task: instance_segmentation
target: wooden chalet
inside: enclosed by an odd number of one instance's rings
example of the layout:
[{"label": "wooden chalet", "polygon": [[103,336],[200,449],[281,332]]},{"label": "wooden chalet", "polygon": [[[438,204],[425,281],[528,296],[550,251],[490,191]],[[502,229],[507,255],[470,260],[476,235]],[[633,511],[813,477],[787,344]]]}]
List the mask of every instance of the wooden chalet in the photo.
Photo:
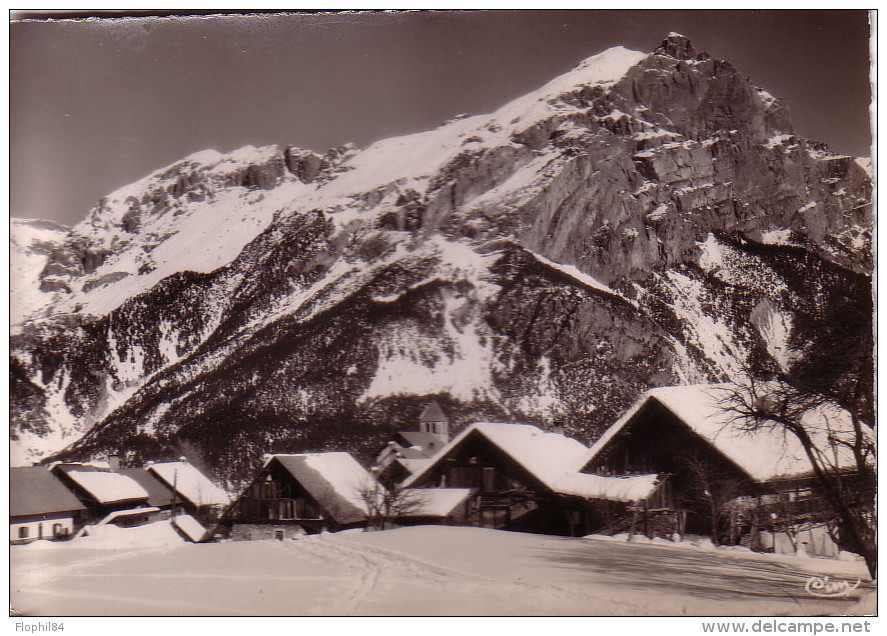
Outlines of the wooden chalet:
[{"label": "wooden chalet", "polygon": [[[826,524],[833,515],[818,494],[810,463],[798,440],[780,429],[767,428],[751,431],[726,406],[732,389],[723,385],[696,385],[658,388],[646,392],[591,448],[582,468],[583,472],[606,476],[656,473],[666,476],[658,498],[643,511],[647,524],[664,535],[670,527],[676,532],[709,535],[716,533],[721,543],[745,543],[753,548],[766,549],[774,545],[774,538],[762,543],[756,536],[763,530],[772,531],[791,526]],[[612,514],[606,521],[606,532],[624,531],[631,523],[631,515]],[[816,443],[827,449],[829,431],[811,426]],[[849,470],[855,465],[852,456],[842,450],[839,465]],[[829,426],[837,426],[833,418]]]},{"label": "wooden chalet", "polygon": [[277,454],[269,457],[253,480],[225,513],[220,523],[220,531],[233,539],[260,539],[289,537],[365,526],[367,521],[367,506],[360,493],[376,485],[375,478],[349,454],[344,452]]},{"label": "wooden chalet", "polygon": [[52,473],[78,498],[85,508],[83,519],[85,523],[96,523],[114,512],[148,507],[148,492],[135,481],[125,475],[114,472],[110,469],[87,464],[71,463],[55,464],[51,469]]},{"label": "wooden chalet", "polygon": [[543,431],[535,426],[503,423],[473,423],[465,429],[434,457],[429,465],[403,482],[405,488],[459,488],[471,490],[461,522],[467,525],[565,535],[587,534],[600,524],[594,501],[616,502],[624,504],[648,499],[657,495],[660,484],[656,473],[623,478],[584,474],[577,472],[590,452],[583,444],[560,433]]},{"label": "wooden chalet", "polygon": [[40,539],[55,540],[69,539],[83,524],[86,506],[54,475],[46,467],[9,468],[9,498],[10,544],[26,543]]}]

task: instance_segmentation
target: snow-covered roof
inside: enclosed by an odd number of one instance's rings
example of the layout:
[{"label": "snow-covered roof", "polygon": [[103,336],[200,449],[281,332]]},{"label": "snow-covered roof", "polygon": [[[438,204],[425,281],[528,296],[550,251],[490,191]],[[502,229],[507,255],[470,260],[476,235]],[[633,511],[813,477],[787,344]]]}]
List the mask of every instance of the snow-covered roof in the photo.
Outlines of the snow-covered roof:
[{"label": "snow-covered roof", "polygon": [[410,474],[414,474],[427,468],[432,462],[432,458],[425,457],[419,458],[411,458],[399,457],[394,460],[404,467]]},{"label": "snow-covered roof", "polygon": [[148,500],[147,502],[149,506],[170,506],[173,502],[173,491],[161,481],[144,468],[121,468],[115,471],[134,480],[148,492]]},{"label": "snow-covered roof", "polygon": [[445,517],[450,515],[456,507],[465,501],[471,494],[471,489],[465,488],[428,488],[426,489],[406,489],[402,491],[407,499],[416,502],[416,506],[399,516],[406,517]]},{"label": "snow-covered roof", "polygon": [[180,461],[176,462],[156,463],[149,466],[148,471],[160,478],[169,488],[174,488],[181,497],[196,506],[209,505],[221,505],[229,503],[230,497],[226,492],[211,482],[206,476],[190,463]]},{"label": "snow-covered roof", "polygon": [[653,493],[658,484],[658,474],[652,474],[620,477],[604,476],[580,473],[569,473],[554,483],[555,491],[561,494],[578,496],[590,499],[601,499],[628,502],[645,499]]},{"label": "snow-covered roof", "polygon": [[159,511],[159,508],[155,507],[145,507],[141,508],[136,508],[111,512],[95,525],[104,525],[112,522],[120,518],[153,513]]},{"label": "snow-covered roof", "polygon": [[178,515],[171,519],[171,524],[189,539],[195,543],[200,541],[208,530],[196,519],[189,515]]},{"label": "snow-covered roof", "polygon": [[[653,398],[755,480],[762,481],[811,474],[812,468],[802,445],[795,436],[778,427],[761,427],[754,430],[747,430],[748,423],[726,408],[736,388],[729,385],[691,385],[655,388],[645,392],[635,404],[593,444],[583,464],[587,464],[622,430],[631,424],[638,412]],[[817,448],[835,453],[837,466],[844,468],[855,468],[855,461],[849,449],[829,443],[829,436],[853,431],[847,413],[832,408],[828,413],[810,411],[805,417],[805,424]]]},{"label": "snow-covered roof", "polygon": [[442,437],[434,433],[413,431],[402,431],[397,433],[396,438],[400,438],[408,445],[403,448],[417,447],[424,456],[431,455],[446,444],[446,440]]},{"label": "snow-covered roof", "polygon": [[149,495],[147,491],[134,480],[124,475],[84,465],[63,465],[56,468],[60,470],[96,500],[100,503],[105,504],[129,500],[147,499]]},{"label": "snow-covered roof", "polygon": [[408,447],[396,449],[395,453],[397,458],[410,459],[419,459],[428,457],[427,456],[420,446],[410,446]]},{"label": "snow-covered roof", "polygon": [[579,473],[589,454],[589,449],[583,443],[558,433],[546,432],[532,425],[481,422],[472,424],[465,429],[423,467],[404,480],[403,485],[408,488],[419,481],[431,467],[444,459],[470,435],[475,432],[479,433],[505,453],[553,492],[558,494],[616,501],[633,501],[646,498],[655,490],[659,476],[654,474],[625,477],[607,477]]},{"label": "snow-covered roof", "polygon": [[84,506],[77,498],[64,484],[47,469],[43,467],[22,467],[9,469],[9,513],[10,517],[17,516],[84,510]]},{"label": "snow-covered roof", "polygon": [[311,495],[324,510],[329,515],[338,523],[350,523],[364,520],[367,514],[367,506],[360,493],[369,487],[382,488],[371,474],[347,452],[329,452],[327,453],[283,454],[272,455],[266,462],[266,466],[273,461],[279,462]]},{"label": "snow-covered roof", "polygon": [[431,466],[444,457],[453,449],[460,445],[467,436],[475,432],[479,433],[506,453],[517,463],[546,485],[550,487],[584,456],[589,451],[582,443],[560,434],[546,432],[532,425],[480,422],[472,424],[466,428],[434,457],[430,465],[420,473],[415,474],[403,483],[406,487],[414,484]]}]

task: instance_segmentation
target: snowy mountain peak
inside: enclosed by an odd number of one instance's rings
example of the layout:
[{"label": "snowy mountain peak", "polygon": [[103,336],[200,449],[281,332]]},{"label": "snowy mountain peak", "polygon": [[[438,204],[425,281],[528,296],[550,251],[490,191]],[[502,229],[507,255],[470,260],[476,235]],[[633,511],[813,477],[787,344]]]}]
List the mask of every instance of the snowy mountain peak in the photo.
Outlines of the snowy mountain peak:
[{"label": "snowy mountain peak", "polygon": [[654,54],[667,56],[679,60],[701,60],[709,58],[708,54],[703,52],[698,52],[687,37],[679,33],[674,32],[670,32],[660,45],[654,52]]},{"label": "snowy mountain peak", "polygon": [[548,425],[558,420],[591,437],[648,387],[672,383],[722,381],[765,356],[780,368],[804,362],[794,343],[811,341],[847,299],[865,298],[871,267],[871,178],[864,165],[792,134],[787,111],[729,66],[696,52],[685,37],[671,33],[653,55],[614,46],[490,114],[455,118],[432,130],[379,141],[362,150],[347,144],[320,154],[290,146],[248,146],[225,155],[212,150],[195,153],[103,198],[84,222],[34,250],[17,244],[41,302],[11,337],[11,427],[19,456],[34,459],[61,452],[78,459],[122,449],[134,462],[158,456],[183,439],[193,443],[232,475],[263,452],[300,452],[320,448],[371,450],[434,397],[458,426],[479,417]]}]

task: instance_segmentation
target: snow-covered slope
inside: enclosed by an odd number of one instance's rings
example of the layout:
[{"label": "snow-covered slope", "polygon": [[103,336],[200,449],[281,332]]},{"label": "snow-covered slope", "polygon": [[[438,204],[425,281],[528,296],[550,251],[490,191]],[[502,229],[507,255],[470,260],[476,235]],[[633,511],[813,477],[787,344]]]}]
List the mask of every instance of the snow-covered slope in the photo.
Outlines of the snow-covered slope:
[{"label": "snow-covered slope", "polygon": [[41,275],[54,249],[61,247],[71,229],[50,221],[13,218],[10,221],[10,315],[12,324],[16,323],[37,308],[45,304],[47,300],[41,297],[45,294],[40,285]]},{"label": "snow-covered slope", "polygon": [[785,107],[730,66],[694,49],[684,37],[673,33],[650,55],[617,47],[591,57],[567,74],[487,115],[458,117],[432,131],[382,140],[363,150],[347,145],[319,154],[289,146],[248,147],[231,153],[198,152],[108,196],[50,254],[38,275],[44,301],[15,326],[12,340],[13,432],[22,461],[64,451],[63,456],[82,458],[120,449],[134,460],[162,455],[184,439],[232,476],[244,475],[261,453],[347,450],[366,455],[392,430],[411,425],[428,398],[438,397],[457,428],[468,421],[521,421],[546,426],[558,421],[588,442],[651,385],[729,380],[752,363],[785,371],[806,363],[828,323],[850,322],[850,338],[865,338],[870,301],[871,176],[862,163],[792,134]]}]

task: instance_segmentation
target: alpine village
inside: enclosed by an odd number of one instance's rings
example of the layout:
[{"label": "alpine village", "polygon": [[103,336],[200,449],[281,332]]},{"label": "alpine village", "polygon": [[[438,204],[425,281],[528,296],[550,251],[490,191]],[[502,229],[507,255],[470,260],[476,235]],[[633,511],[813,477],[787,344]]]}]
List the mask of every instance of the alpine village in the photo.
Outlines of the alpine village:
[{"label": "alpine village", "polygon": [[10,343],[13,466],[10,470],[10,543],[69,542],[167,521],[184,542],[300,541],[349,530],[384,531],[414,526],[460,526],[564,537],[615,536],[628,543],[704,541],[763,553],[863,558],[873,577],[876,562],[870,161],[840,155],[792,133],[784,104],[674,32],[652,54],[609,48],[549,84],[489,115],[453,118],[434,131],[319,154],[289,146],[249,147],[227,155],[205,150],[106,197],[72,231],[21,222],[12,231],[41,238],[15,243],[26,257],[43,259]]}]

